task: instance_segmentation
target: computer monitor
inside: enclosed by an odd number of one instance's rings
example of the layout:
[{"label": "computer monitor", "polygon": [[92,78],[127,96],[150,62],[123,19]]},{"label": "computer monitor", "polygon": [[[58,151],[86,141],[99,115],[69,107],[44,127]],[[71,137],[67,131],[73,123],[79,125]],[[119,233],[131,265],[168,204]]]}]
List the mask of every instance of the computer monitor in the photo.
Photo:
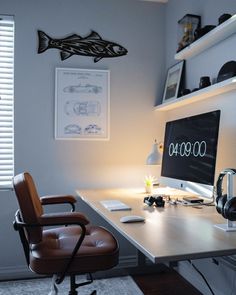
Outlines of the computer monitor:
[{"label": "computer monitor", "polygon": [[214,182],[216,158],[217,151],[218,135],[220,116],[220,110],[218,110],[205,113],[168,122],[167,121],[165,130],[164,147],[161,172],[161,176],[200,184],[213,186]]}]

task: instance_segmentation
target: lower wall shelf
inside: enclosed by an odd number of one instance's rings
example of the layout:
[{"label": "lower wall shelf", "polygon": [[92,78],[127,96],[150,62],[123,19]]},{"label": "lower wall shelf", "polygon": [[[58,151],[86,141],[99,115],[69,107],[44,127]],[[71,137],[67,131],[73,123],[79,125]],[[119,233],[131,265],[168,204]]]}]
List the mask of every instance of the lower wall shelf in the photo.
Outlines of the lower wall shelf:
[{"label": "lower wall shelf", "polygon": [[165,103],[159,105],[155,107],[155,110],[160,111],[167,111],[171,110],[196,102],[215,96],[232,91],[236,91],[236,77],[234,77],[215,84],[200,90],[194,92],[184,96],[171,100]]}]

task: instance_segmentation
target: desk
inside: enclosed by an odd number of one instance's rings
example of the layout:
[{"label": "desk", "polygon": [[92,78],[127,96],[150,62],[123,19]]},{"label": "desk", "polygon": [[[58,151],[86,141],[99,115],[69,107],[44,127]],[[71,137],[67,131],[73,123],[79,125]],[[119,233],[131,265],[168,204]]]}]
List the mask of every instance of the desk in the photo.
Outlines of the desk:
[{"label": "desk", "polygon": [[[213,224],[224,223],[227,221],[217,213],[214,206],[203,206],[202,210],[187,206],[166,204],[164,208],[149,207],[143,203],[143,199],[146,195],[142,189],[99,189],[94,190],[78,190],[76,194],[91,207],[147,257],[154,263],[170,262],[182,260],[203,258],[219,256],[226,256],[236,254],[236,232],[229,233],[216,228]],[[128,205],[133,209],[130,211],[117,211],[109,212],[99,201],[111,199],[120,200]],[[146,218],[145,223],[139,223],[125,224],[120,222],[120,218],[126,215],[140,215]]]}]

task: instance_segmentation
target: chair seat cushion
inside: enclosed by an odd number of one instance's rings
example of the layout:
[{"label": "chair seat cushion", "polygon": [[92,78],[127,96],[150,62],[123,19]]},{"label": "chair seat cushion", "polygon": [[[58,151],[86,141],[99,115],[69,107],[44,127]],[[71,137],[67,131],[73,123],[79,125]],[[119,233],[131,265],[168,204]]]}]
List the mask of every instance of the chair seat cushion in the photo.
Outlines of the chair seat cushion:
[{"label": "chair seat cushion", "polygon": [[[30,258],[30,268],[35,272],[39,274],[59,274],[63,271],[70,258],[72,252],[81,234],[81,228],[78,226],[70,226],[66,227],[63,227],[45,230],[43,232],[43,237],[40,243],[31,245]],[[118,258],[119,254],[117,241],[110,232],[108,232],[105,228],[96,226],[87,226],[85,238],[72,263],[67,273],[67,274],[78,273],[95,272],[95,271],[108,269],[118,264]]]}]

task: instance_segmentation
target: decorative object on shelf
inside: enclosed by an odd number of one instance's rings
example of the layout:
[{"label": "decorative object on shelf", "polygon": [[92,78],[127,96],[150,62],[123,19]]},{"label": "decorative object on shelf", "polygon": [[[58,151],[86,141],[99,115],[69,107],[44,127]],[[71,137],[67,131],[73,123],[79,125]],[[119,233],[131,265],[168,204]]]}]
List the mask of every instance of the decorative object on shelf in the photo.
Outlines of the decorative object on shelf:
[{"label": "decorative object on shelf", "polygon": [[230,78],[236,76],[236,61],[232,60],[233,61],[229,61],[224,64],[221,68],[218,74],[217,78],[217,82],[221,82],[222,81]]},{"label": "decorative object on shelf", "polygon": [[179,40],[177,52],[181,51],[184,48],[190,44],[195,40],[194,35],[195,30],[200,28],[201,26],[201,16],[197,15],[190,14],[186,14],[183,18],[178,21],[179,27]]},{"label": "decorative object on shelf", "polygon": [[180,91],[182,90],[184,82],[184,74],[183,76],[184,70],[184,61],[182,61],[169,68],[167,75],[164,91],[163,98],[162,104],[163,103],[170,99],[174,99],[180,96]]},{"label": "decorative object on shelf", "polygon": [[38,49],[38,53],[42,53],[49,49],[53,48],[60,50],[61,60],[64,60],[74,55],[90,56],[94,57],[94,62],[97,62],[103,58],[119,57],[127,54],[129,52],[124,47],[116,43],[102,39],[99,34],[93,31],[86,37],[82,37],[76,34],[71,35],[62,39],[54,39],[50,37],[42,31],[38,31],[39,44]]},{"label": "decorative object on shelf", "polygon": [[180,96],[182,96],[187,95],[191,93],[191,90],[189,89],[182,89],[180,92]]},{"label": "decorative object on shelf", "polygon": [[148,156],[146,160],[146,164],[149,165],[159,165],[161,164],[163,149],[163,143],[161,142],[157,143],[156,139],[155,142],[152,147],[151,153]]},{"label": "decorative object on shelf", "polygon": [[199,87],[201,89],[207,87],[211,85],[210,77],[208,76],[204,76],[200,78]]},{"label": "decorative object on shelf", "polygon": [[110,89],[110,74],[109,70],[94,70],[70,68],[56,68],[55,79],[55,138],[67,140],[69,139],[88,140],[109,140]]},{"label": "decorative object on shelf", "polygon": [[196,29],[194,33],[194,39],[195,37],[194,41],[200,38],[212,30],[217,26],[214,25],[207,25],[202,28]]},{"label": "decorative object on shelf", "polygon": [[219,26],[221,24],[232,17],[232,15],[230,14],[224,13],[226,14],[222,14],[219,18],[218,20]]}]

